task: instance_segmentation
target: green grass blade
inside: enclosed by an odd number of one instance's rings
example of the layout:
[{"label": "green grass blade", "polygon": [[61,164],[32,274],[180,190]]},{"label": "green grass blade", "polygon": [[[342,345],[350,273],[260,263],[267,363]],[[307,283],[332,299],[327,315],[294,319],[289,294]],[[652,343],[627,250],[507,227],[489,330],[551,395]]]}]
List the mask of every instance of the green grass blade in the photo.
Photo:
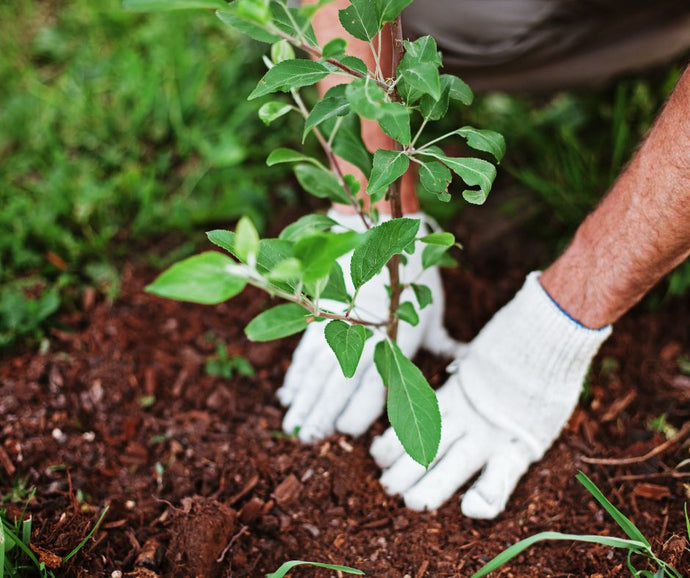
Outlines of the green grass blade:
[{"label": "green grass blade", "polygon": [[18,547],[27,555],[33,564],[38,568],[40,564],[33,551],[28,547],[28,545],[21,541],[17,535],[8,527],[7,523],[3,521],[5,536],[5,538]]},{"label": "green grass blade", "polygon": [[599,489],[581,470],[577,475],[576,478],[593,496],[611,516],[630,539],[644,543],[648,549],[651,547],[648,541],[638,528],[621,512],[609,501]]},{"label": "green grass blade", "polygon": [[687,503],[685,503],[684,506],[684,512],[686,525],[687,535],[688,533],[688,538],[690,541],[690,517],[689,519],[688,512]]},{"label": "green grass blade", "polygon": [[80,551],[92,536],[99,527],[103,520],[109,509],[109,506],[106,506],[100,516],[98,520],[92,529],[86,536],[68,555],[63,558],[63,563],[68,561]]},{"label": "green grass blade", "polygon": [[4,525],[0,522],[0,576],[5,576],[5,548],[6,540],[4,530]]},{"label": "green grass blade", "polygon": [[308,565],[343,572],[356,575],[365,575],[364,571],[344,566],[298,560],[293,560],[284,563],[279,569],[272,573],[266,575],[266,578],[283,578],[293,567],[300,565]]},{"label": "green grass blade", "polygon": [[474,578],[479,578],[488,574],[507,562],[537,542],[552,540],[559,541],[568,540],[600,544],[616,548],[621,548],[626,549],[632,552],[645,552],[649,549],[645,543],[638,541],[606,536],[565,534],[558,532],[542,532],[521,541],[511,546],[495,557],[471,577]]},{"label": "green grass blade", "polygon": [[30,543],[31,539],[32,520],[30,516],[28,519],[23,521],[22,526],[22,541],[27,545]]}]

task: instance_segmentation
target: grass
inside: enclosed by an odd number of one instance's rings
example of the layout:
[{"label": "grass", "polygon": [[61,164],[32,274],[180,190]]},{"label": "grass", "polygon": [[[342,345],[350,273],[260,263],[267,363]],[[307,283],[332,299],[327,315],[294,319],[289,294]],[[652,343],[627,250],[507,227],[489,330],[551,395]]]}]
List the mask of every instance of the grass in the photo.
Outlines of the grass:
[{"label": "grass", "polygon": [[12,344],[20,335],[37,335],[45,321],[82,285],[92,285],[111,298],[117,295],[119,279],[115,264],[137,245],[169,232],[192,235],[211,223],[225,224],[246,213],[260,226],[266,221],[268,193],[284,180],[282,171],[265,171],[264,158],[278,144],[290,143],[296,131],[286,122],[268,132],[255,115],[260,103],[248,103],[245,98],[262,72],[259,47],[236,40],[212,14],[132,15],[121,10],[118,0],[39,3],[24,0],[0,5],[0,140],[0,232],[0,346]]}]

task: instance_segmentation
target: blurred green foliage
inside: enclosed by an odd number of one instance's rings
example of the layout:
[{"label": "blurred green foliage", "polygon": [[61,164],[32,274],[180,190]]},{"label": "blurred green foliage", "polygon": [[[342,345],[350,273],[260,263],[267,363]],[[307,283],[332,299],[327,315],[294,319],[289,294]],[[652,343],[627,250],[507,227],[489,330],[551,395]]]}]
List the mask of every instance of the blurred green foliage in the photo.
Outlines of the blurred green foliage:
[{"label": "blurred green foliage", "polygon": [[296,131],[286,124],[268,132],[255,114],[260,103],[247,103],[246,97],[263,71],[259,47],[238,41],[212,14],[126,14],[117,0],[54,2],[19,1],[0,4],[0,243],[0,347],[12,343],[19,334],[36,335],[44,319],[57,309],[71,287],[86,281],[114,298],[119,284],[113,260],[140,242],[167,232],[197,233],[210,223],[224,224],[246,213],[260,226],[266,221],[268,192],[285,178],[280,170],[266,171],[264,161],[271,148],[291,142]]}]

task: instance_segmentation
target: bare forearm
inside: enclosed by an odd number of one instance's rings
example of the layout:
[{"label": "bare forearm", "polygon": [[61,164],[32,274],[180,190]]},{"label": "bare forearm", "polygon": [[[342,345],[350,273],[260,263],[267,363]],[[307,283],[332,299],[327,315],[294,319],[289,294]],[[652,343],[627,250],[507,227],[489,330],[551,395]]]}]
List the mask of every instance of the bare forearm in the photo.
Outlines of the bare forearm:
[{"label": "bare forearm", "polygon": [[635,304],[666,273],[690,255],[690,67],[682,77],[668,103],[642,146],[602,203],[580,226],[572,243],[566,251],[541,277],[542,285],[567,312],[586,326],[595,328],[614,322]]}]

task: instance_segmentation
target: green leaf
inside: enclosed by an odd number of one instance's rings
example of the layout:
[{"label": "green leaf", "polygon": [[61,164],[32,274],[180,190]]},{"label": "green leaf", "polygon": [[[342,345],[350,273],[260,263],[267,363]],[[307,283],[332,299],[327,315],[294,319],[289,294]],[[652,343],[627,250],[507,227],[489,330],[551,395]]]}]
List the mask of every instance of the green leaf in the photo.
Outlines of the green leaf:
[{"label": "green leaf", "polygon": [[443,74],[441,78],[442,85],[448,84],[449,90],[449,98],[463,103],[468,106],[472,104],[474,97],[473,92],[467,84],[459,78],[453,75],[449,75]]},{"label": "green leaf", "polygon": [[440,161],[462,178],[465,183],[470,186],[478,186],[480,189],[471,189],[463,191],[463,197],[469,202],[473,204],[483,204],[488,196],[493,182],[496,176],[496,168],[490,163],[482,159],[473,158],[451,157],[446,156],[438,147],[429,147],[419,151],[419,154],[432,157]]},{"label": "green leaf", "polygon": [[366,234],[364,241],[354,252],[350,263],[351,275],[354,286],[356,290],[380,272],[393,255],[402,253],[406,246],[415,239],[420,223],[418,219],[401,218],[389,220],[371,228]]},{"label": "green leaf", "polygon": [[289,241],[295,242],[301,238],[316,233],[330,230],[337,222],[326,215],[315,213],[306,215],[286,227],[280,233],[279,238]]},{"label": "green leaf", "polygon": [[283,61],[295,59],[295,53],[291,44],[287,40],[283,39],[271,45],[271,61],[275,64]]},{"label": "green leaf", "polygon": [[379,22],[375,4],[372,0],[351,0],[351,6],[339,11],[339,18],[340,22],[347,32],[359,40],[367,41],[372,39],[379,30]]},{"label": "green leaf", "polygon": [[375,0],[380,24],[393,21],[413,0]]},{"label": "green leaf", "polygon": [[393,151],[382,149],[378,149],[374,155],[373,166],[367,188],[367,193],[371,196],[373,201],[378,201],[384,196],[390,185],[405,173],[409,166],[409,159],[403,151]]},{"label": "green leaf", "polygon": [[288,113],[292,110],[292,106],[283,102],[277,101],[273,101],[265,103],[261,106],[258,112],[259,118],[267,125]]},{"label": "green leaf", "polygon": [[353,70],[363,75],[368,75],[368,69],[366,63],[361,59],[357,57],[349,55],[346,55],[338,58],[339,62]]},{"label": "green leaf", "polygon": [[276,27],[286,34],[293,37],[300,38],[312,46],[318,45],[313,29],[308,18],[297,8],[289,8],[286,2],[282,1],[271,1],[270,8],[271,6],[272,22]]},{"label": "green leaf", "polygon": [[260,239],[257,231],[249,217],[243,216],[239,221],[236,228],[234,243],[234,248],[235,254],[239,260],[246,263],[250,260],[250,255],[253,259],[257,258],[259,249]]},{"label": "green leaf", "polygon": [[433,303],[433,296],[431,290],[428,286],[424,285],[416,284],[411,284],[414,293],[419,305],[420,309],[423,309],[429,305]]},{"label": "green leaf", "polygon": [[269,281],[276,282],[288,282],[290,283],[298,281],[302,276],[302,266],[300,261],[294,257],[290,257],[278,263],[266,276]]},{"label": "green leaf", "polygon": [[346,303],[350,303],[352,299],[348,292],[345,284],[343,271],[339,264],[336,262],[331,270],[327,283],[321,294],[321,299],[328,299]]},{"label": "green leaf", "polygon": [[411,62],[423,62],[430,63],[438,67],[442,66],[442,56],[438,50],[436,40],[431,36],[427,35],[419,38],[414,41],[404,41],[405,54]]},{"label": "green leaf", "polygon": [[381,129],[389,136],[405,146],[410,144],[411,140],[410,117],[410,110],[401,103],[394,102],[384,103],[377,118]]},{"label": "green leaf", "polygon": [[638,528],[621,512],[609,501],[599,489],[581,470],[575,477],[592,495],[602,506],[617,523],[629,538],[643,543],[647,548],[651,547],[648,541]]},{"label": "green leaf", "polygon": [[383,106],[386,102],[386,93],[375,82],[368,78],[364,79],[357,79],[347,85],[345,92],[346,97],[350,103],[353,111],[364,118],[373,119],[378,119],[382,113]]},{"label": "green leaf", "polygon": [[334,174],[326,169],[305,164],[299,164],[294,167],[294,172],[299,183],[309,193],[319,198],[328,198],[334,201],[345,204],[349,204],[350,200],[345,191]]},{"label": "green leaf", "polygon": [[323,46],[322,53],[322,58],[332,58],[339,57],[344,55],[347,47],[347,41],[343,38],[333,38]]},{"label": "green leaf", "polygon": [[277,91],[287,92],[291,89],[312,85],[326,77],[329,73],[329,69],[324,64],[320,62],[304,59],[294,59],[283,61],[272,67],[263,77],[248,97],[248,101]]},{"label": "green leaf", "polygon": [[453,234],[448,232],[435,232],[420,238],[421,242],[432,245],[437,245],[445,247],[452,247],[455,243],[455,238]]},{"label": "green leaf", "polygon": [[286,337],[300,332],[307,328],[309,318],[312,317],[310,313],[300,305],[289,303],[276,306],[260,314],[251,321],[244,330],[247,337],[250,341],[258,342],[269,341]]},{"label": "green leaf", "polygon": [[357,575],[365,575],[365,573],[356,569],[344,566],[297,560],[292,560],[281,565],[279,569],[272,573],[266,575],[266,578],[284,578],[291,569],[299,565],[308,565],[347,573]]},{"label": "green leaf", "polygon": [[[286,240],[280,239],[264,239],[260,241],[259,250],[256,267],[259,272],[264,274],[270,271],[280,262],[292,256],[292,243]],[[209,241],[227,251],[234,256],[239,259],[235,246],[235,232],[224,230],[214,230],[206,233]]]},{"label": "green leaf", "polygon": [[452,175],[449,169],[444,165],[437,161],[426,162],[422,161],[419,170],[420,183],[425,190],[438,196],[440,200],[447,202],[450,198],[448,191],[448,187],[452,180]]},{"label": "green leaf", "polygon": [[292,149],[284,148],[277,148],[271,152],[266,160],[267,166],[273,166],[277,164],[306,161],[310,163],[325,170],[325,169],[318,160],[312,158]]},{"label": "green leaf", "polygon": [[347,115],[350,109],[350,104],[344,96],[336,96],[330,97],[326,95],[323,99],[316,103],[306,120],[303,135],[303,141],[310,130],[332,117]]},{"label": "green leaf", "polygon": [[407,301],[402,303],[398,308],[396,312],[396,316],[401,320],[406,322],[413,326],[418,325],[419,321],[419,317],[417,312],[412,302]]},{"label": "green leaf", "polygon": [[458,134],[466,138],[468,145],[474,149],[490,153],[496,158],[497,162],[501,161],[505,153],[506,147],[504,137],[499,133],[491,130],[479,129],[467,126],[454,131]]},{"label": "green leaf", "polygon": [[303,281],[312,282],[327,276],[331,271],[334,261],[339,257],[351,251],[363,241],[363,235],[352,231],[341,233],[333,233],[327,232],[317,233],[308,237],[304,237],[295,243],[292,254],[301,261],[303,268]]},{"label": "green leaf", "polygon": [[223,23],[255,40],[268,43],[273,43],[279,41],[281,37],[269,32],[259,25],[238,15],[237,7],[235,3],[231,4],[226,4],[227,8],[217,11],[216,15]]},{"label": "green leaf", "polygon": [[333,150],[335,154],[359,168],[368,179],[371,171],[372,160],[371,155],[363,143],[361,136],[361,126],[359,118],[356,114],[350,113],[342,118],[341,124],[333,143]]},{"label": "green leaf", "polygon": [[334,320],[329,322],[325,329],[325,337],[329,345],[335,354],[345,377],[351,378],[355,373],[363,351],[366,340],[373,335],[373,332],[362,325],[352,325],[340,320]]},{"label": "green leaf", "polygon": [[424,269],[434,266],[447,267],[453,267],[457,265],[457,263],[448,253],[449,247],[437,245],[427,245],[422,252],[422,265]]},{"label": "green leaf", "polygon": [[430,465],[437,453],[441,435],[441,417],[436,396],[421,372],[402,352],[396,343],[386,340],[376,344],[374,358],[377,369],[382,378],[384,384],[388,389],[387,407],[389,420],[402,445],[410,457],[425,467]]},{"label": "green leaf", "polygon": [[215,304],[223,302],[241,292],[246,284],[246,279],[228,273],[228,267],[234,265],[234,261],[227,256],[217,252],[206,252],[188,258],[173,265],[157,277],[155,281],[146,287],[146,291],[162,297],[204,304]]},{"label": "green leaf", "polygon": [[268,0],[236,0],[237,12],[238,16],[245,18],[247,20],[253,21],[261,25],[267,24],[271,19],[271,14]]},{"label": "green leaf", "polygon": [[122,5],[125,10],[132,11],[167,11],[185,9],[208,9],[223,10],[227,9],[227,3],[222,0],[123,0]]},{"label": "green leaf", "polygon": [[591,535],[579,535],[567,534],[556,532],[542,532],[521,541],[511,546],[498,555],[485,565],[470,578],[480,578],[492,572],[537,542],[550,540],[561,541],[565,540],[599,544],[616,548],[620,548],[636,552],[644,551],[646,548],[644,543],[615,537]]},{"label": "green leaf", "polygon": [[398,91],[407,104],[411,104],[420,99],[425,94],[429,94],[435,102],[441,98],[441,84],[438,69],[442,63],[435,40],[429,36],[424,36],[412,42],[405,41],[405,54],[399,64],[396,72],[398,77],[403,76],[398,83]]}]

